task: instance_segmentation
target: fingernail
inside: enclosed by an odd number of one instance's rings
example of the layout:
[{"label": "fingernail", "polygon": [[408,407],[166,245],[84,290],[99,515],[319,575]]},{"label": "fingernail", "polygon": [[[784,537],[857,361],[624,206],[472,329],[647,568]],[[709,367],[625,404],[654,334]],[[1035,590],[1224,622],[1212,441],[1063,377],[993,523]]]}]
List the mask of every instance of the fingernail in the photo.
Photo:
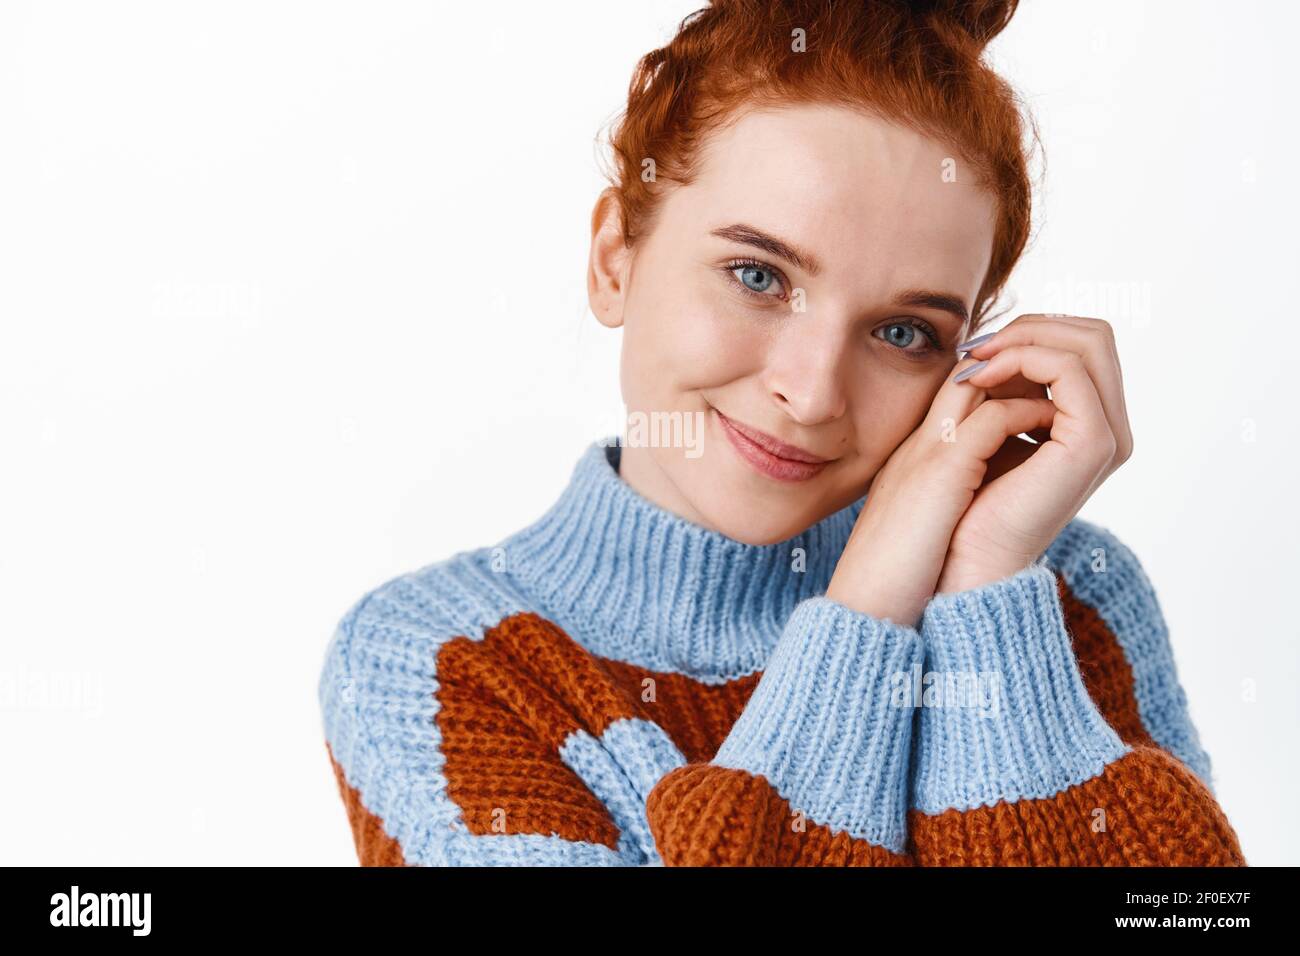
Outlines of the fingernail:
[{"label": "fingernail", "polygon": [[989,360],[985,360],[968,367],[954,377],[953,383],[962,382],[981,370],[989,364]]},{"label": "fingernail", "polygon": [[989,332],[971,339],[956,346],[956,351],[968,351],[991,339],[997,332]]}]

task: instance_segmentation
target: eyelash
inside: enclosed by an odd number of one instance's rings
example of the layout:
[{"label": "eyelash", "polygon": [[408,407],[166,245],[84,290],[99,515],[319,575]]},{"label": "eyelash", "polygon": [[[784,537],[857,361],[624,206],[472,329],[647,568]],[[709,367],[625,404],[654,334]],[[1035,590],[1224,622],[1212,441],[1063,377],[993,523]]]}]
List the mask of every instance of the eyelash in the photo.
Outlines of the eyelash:
[{"label": "eyelash", "polygon": [[931,345],[924,350],[913,350],[893,347],[895,351],[902,353],[908,358],[916,360],[923,360],[942,350],[938,334],[929,324],[918,318],[909,318],[905,320],[893,321],[880,328],[889,328],[896,325],[910,325],[924,335]]},{"label": "eyelash", "polygon": [[[760,269],[773,275],[784,289],[788,290],[788,284],[784,275],[777,269],[763,262],[753,259],[734,259],[723,265],[722,270],[740,292],[754,299],[775,299],[786,302],[788,294],[778,296],[757,292],[745,286],[734,274],[738,269],[749,267]],[[930,324],[918,318],[910,318],[889,323],[881,328],[905,324],[917,329],[931,343],[929,348],[919,351],[893,347],[895,351],[905,354],[909,358],[916,360],[928,358],[933,353],[941,350],[941,344],[937,333]]]},{"label": "eyelash", "polygon": [[[788,300],[789,285],[784,275],[777,269],[763,262],[753,259],[734,259],[723,265],[722,270],[730,279],[737,289],[749,297],[760,300],[765,299],[783,301]],[[786,294],[778,296],[757,292],[745,286],[734,274],[739,269],[747,267],[756,268],[772,274],[781,285]]]}]

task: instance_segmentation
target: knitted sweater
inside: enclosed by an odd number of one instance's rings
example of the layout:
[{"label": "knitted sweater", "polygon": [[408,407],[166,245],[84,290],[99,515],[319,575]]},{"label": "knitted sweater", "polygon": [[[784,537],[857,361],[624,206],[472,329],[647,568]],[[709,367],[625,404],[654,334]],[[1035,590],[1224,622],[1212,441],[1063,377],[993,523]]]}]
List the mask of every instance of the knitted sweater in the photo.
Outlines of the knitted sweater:
[{"label": "knitted sweater", "polygon": [[640,495],[618,475],[621,449],[610,436],[586,447],[557,501],[537,521],[493,546],[465,551],[383,583],[346,610],[330,643],[319,685],[327,749],[362,865],[1245,865],[1236,834],[1213,796],[1209,762],[1189,714],[1156,595],[1133,553],[1109,531],[1076,517],[1032,567],[990,584],[931,599],[916,629],[858,612],[823,596],[864,498],[778,545],[747,545],[679,517]]}]

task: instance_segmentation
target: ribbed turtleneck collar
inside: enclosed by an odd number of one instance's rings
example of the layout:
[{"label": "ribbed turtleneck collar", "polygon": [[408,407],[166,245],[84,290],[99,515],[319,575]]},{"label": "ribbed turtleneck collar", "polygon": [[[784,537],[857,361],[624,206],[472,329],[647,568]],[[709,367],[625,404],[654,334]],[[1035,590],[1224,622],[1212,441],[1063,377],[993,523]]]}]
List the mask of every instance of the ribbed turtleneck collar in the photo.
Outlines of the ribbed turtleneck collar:
[{"label": "ribbed turtleneck collar", "polygon": [[[562,494],[540,519],[501,542],[508,571],[543,613],[594,654],[657,670],[685,673],[707,682],[720,682],[761,670],[794,607],[805,598],[824,593],[864,500],[860,499],[786,541],[768,545],[749,545],[697,524],[659,506],[637,492],[618,474],[622,448],[612,436],[592,442],[581,455]],[[797,548],[803,548],[803,571],[796,571]]]}]

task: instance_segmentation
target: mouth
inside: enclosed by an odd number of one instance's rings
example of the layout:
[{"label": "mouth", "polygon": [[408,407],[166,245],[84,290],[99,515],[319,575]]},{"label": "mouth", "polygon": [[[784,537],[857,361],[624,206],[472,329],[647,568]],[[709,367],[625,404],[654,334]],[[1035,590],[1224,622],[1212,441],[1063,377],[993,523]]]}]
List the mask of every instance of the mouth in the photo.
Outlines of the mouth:
[{"label": "mouth", "polygon": [[805,481],[819,474],[833,460],[823,458],[796,446],[781,441],[775,437],[729,418],[713,407],[724,432],[742,459],[766,477],[784,481]]}]

